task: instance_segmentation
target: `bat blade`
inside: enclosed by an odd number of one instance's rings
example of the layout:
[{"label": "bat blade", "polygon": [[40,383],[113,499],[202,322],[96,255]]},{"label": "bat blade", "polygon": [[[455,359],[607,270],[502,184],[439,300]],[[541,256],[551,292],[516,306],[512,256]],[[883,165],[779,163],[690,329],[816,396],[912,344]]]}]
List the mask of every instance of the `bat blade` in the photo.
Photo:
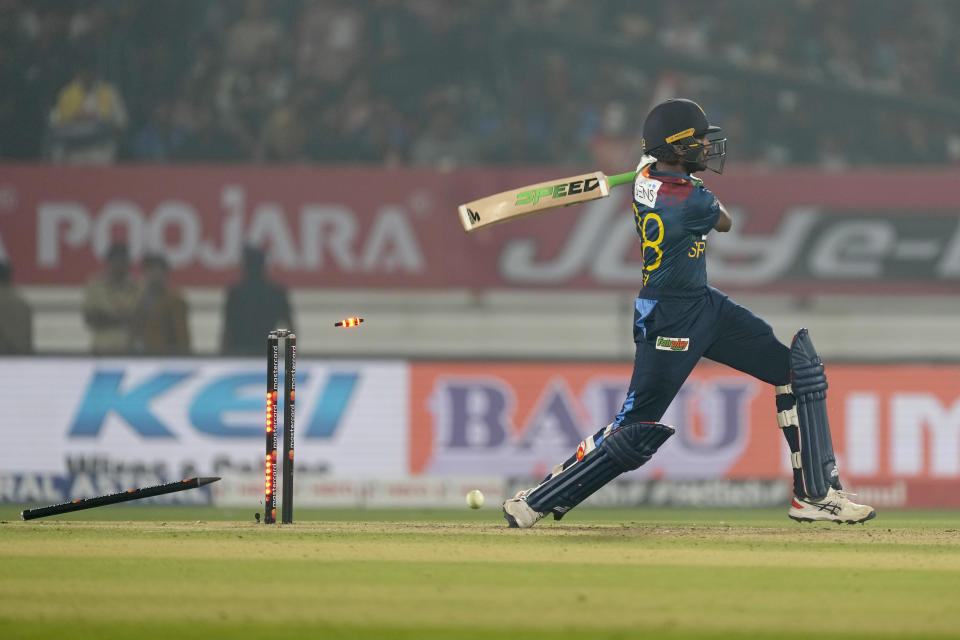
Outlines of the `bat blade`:
[{"label": "bat blade", "polygon": [[586,202],[609,196],[611,187],[633,180],[637,172],[621,174],[608,178],[604,173],[598,171],[566,178],[562,178],[509,190],[460,205],[458,210],[462,226],[467,232],[552,209]]}]

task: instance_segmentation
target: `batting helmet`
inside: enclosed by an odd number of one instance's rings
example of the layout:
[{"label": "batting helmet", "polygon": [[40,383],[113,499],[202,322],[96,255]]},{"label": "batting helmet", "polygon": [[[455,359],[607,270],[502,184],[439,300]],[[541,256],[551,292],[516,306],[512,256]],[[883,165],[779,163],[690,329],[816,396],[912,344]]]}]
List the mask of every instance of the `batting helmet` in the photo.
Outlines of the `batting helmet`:
[{"label": "batting helmet", "polygon": [[[655,152],[662,149],[675,153],[675,159],[684,162],[690,172],[701,171],[708,168],[721,174],[725,158],[725,148],[726,138],[719,135],[721,128],[710,124],[702,107],[694,101],[680,98],[668,100],[657,105],[651,110],[644,122],[642,133],[642,145],[644,153],[660,156],[665,154]],[[710,166],[712,160],[719,160],[718,166]],[[708,146],[699,140],[707,136]]]}]

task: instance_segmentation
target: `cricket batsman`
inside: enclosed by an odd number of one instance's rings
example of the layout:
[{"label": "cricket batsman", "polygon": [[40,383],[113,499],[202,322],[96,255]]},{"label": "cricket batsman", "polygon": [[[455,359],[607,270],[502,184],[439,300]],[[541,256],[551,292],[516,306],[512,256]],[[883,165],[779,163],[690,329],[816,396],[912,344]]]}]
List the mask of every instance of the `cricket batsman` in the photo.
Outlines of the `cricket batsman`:
[{"label": "cricket batsman", "polygon": [[652,108],[642,129],[643,155],[633,187],[633,211],[643,255],[642,287],[635,301],[633,330],[636,350],[633,372],[624,403],[612,423],[581,442],[575,454],[554,469],[538,487],[522,491],[502,504],[504,516],[511,527],[529,528],[549,513],[558,519],[612,479],[647,462],[675,430],[658,422],[701,357],[724,364],[774,386],[776,419],[788,443],[793,471],[793,498],[787,514],[794,520],[859,524],[876,516],[874,508],[853,502],[843,490],[837,469],[826,408],[827,381],[823,365],[805,328],[798,330],[789,347],[777,340],[769,324],[707,283],[705,257],[709,232],[729,232],[733,221],[725,208],[694,174],[709,169],[722,174],[727,142],[719,127],[711,125],[702,107],[689,99],[671,99]]}]

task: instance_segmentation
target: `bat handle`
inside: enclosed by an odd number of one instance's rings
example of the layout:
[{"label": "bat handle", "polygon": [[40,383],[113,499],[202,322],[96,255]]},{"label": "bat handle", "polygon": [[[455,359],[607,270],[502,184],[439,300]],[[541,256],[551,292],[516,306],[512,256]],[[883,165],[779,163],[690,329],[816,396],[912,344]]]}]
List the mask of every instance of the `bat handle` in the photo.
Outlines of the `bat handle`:
[{"label": "bat handle", "polygon": [[637,174],[638,173],[635,171],[614,175],[608,177],[608,185],[611,187],[633,182]]}]

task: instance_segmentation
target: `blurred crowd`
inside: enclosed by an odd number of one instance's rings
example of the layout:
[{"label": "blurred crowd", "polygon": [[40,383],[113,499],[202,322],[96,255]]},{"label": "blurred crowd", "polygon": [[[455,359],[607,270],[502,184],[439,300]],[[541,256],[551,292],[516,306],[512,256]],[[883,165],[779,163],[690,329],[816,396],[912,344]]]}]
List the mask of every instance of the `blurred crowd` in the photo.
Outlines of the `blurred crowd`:
[{"label": "blurred crowd", "polygon": [[677,3],[648,0],[273,0],[0,0],[0,75],[6,90],[0,94],[0,158],[82,163],[139,162],[203,162],[360,164],[442,167],[483,164],[587,165],[606,171],[626,171],[637,162],[640,123],[652,103],[675,94],[696,98],[728,132],[731,160],[748,163],[810,165],[829,168],[883,164],[956,163],[960,158],[957,104],[960,99],[960,3],[940,0],[912,4],[887,0],[691,0]]}]

